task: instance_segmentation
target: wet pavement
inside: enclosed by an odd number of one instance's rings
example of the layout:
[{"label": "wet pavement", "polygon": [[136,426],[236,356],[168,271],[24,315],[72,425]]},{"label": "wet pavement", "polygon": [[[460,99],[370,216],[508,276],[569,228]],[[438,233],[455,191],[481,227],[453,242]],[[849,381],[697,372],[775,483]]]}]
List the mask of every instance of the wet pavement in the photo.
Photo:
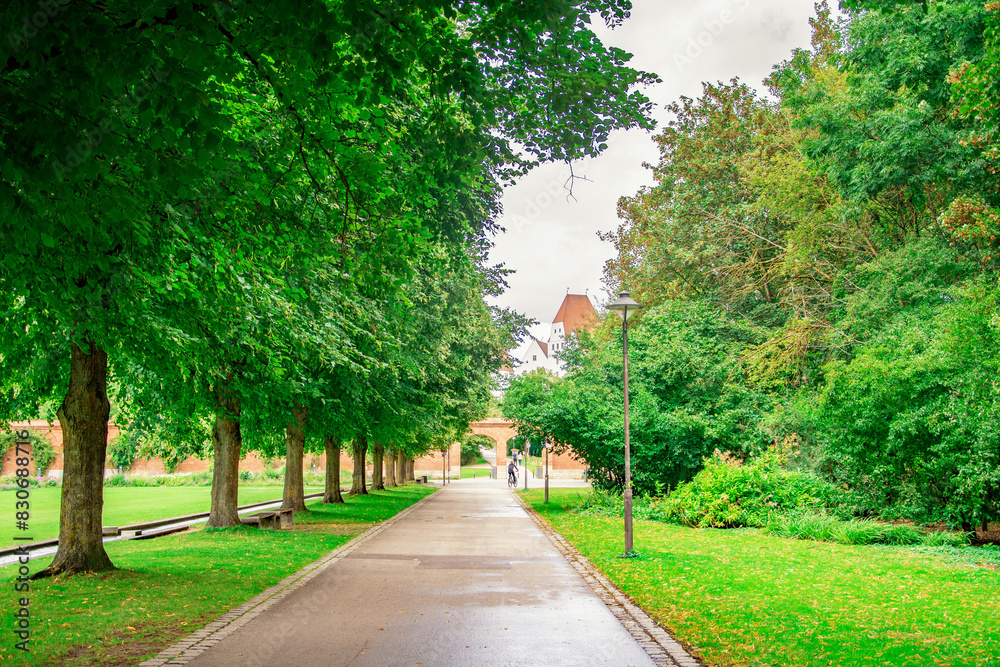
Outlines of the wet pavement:
[{"label": "wet pavement", "polygon": [[[353,548],[315,569],[316,573],[258,614],[234,615],[226,621],[237,628],[216,641],[206,641],[176,659],[197,667],[241,665],[362,666],[412,665],[469,666],[514,665],[653,665],[652,660],[507,490],[504,480],[456,480]],[[579,485],[558,480],[558,486]]]}]

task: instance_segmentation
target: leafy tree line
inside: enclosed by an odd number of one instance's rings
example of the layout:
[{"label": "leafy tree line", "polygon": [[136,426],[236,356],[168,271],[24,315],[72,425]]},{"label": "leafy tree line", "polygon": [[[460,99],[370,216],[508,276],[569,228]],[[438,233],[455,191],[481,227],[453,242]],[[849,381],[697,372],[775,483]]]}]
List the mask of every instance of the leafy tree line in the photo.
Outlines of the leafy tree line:
[{"label": "leafy tree line", "polygon": [[[631,423],[636,488],[648,493],[674,488],[694,475],[714,449],[745,458],[775,444],[798,448],[793,463],[838,485],[855,512],[971,526],[1000,518],[1000,452],[997,365],[1000,356],[998,247],[1000,182],[997,178],[998,9],[977,0],[936,0],[929,2],[850,2],[838,20],[824,1],[816,5],[812,45],[773,68],[765,95],[736,80],[705,85],[701,97],[680,99],[671,106],[672,119],[655,138],[662,154],[653,171],[656,184],[619,201],[620,227],[607,235],[619,252],[605,267],[609,290],[628,289],[645,308],[630,331]],[[525,377],[512,387],[504,407],[526,432],[552,436],[588,460],[595,482],[611,489],[623,485],[620,327],[613,321],[566,353],[572,372],[564,379]]]},{"label": "leafy tree line", "polygon": [[[0,26],[12,26],[0,44],[0,236],[3,252],[0,284],[6,321],[0,339],[0,393],[6,419],[36,416],[41,404],[58,405],[65,455],[58,554],[43,575],[113,568],[101,544],[102,483],[111,400],[134,435],[180,458],[193,443],[210,441],[214,465],[210,526],[235,525],[242,438],[264,453],[286,455],[285,504],[302,510],[302,452],[321,448],[328,454],[327,502],[340,501],[338,453],[346,443],[362,464],[370,447],[376,462],[375,486],[401,479],[415,454],[455,438],[487,405],[492,374],[524,322],[513,313],[489,308],[482,298],[504,288],[504,270],[485,263],[502,187],[540,162],[597,154],[615,128],[650,127],[649,103],[636,88],[654,77],[627,67],[629,54],[603,46],[588,26],[597,16],[613,27],[628,17],[628,0],[591,0],[510,6],[497,0],[443,3],[436,0],[196,3],[173,0],[64,4],[35,21],[38,4],[19,0],[0,9]],[[353,492],[365,493],[364,465],[356,465]]]}]

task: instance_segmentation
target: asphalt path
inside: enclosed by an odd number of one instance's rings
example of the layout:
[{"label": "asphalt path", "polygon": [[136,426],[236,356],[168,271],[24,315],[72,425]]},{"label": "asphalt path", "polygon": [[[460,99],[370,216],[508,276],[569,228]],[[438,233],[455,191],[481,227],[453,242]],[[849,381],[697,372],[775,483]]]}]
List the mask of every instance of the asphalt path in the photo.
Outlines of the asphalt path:
[{"label": "asphalt path", "polygon": [[254,617],[235,621],[239,627],[186,663],[195,667],[268,665],[382,667],[392,665],[481,666],[506,665],[653,665],[653,661],[528,515],[501,480],[464,480],[447,486],[322,569],[313,577]]}]

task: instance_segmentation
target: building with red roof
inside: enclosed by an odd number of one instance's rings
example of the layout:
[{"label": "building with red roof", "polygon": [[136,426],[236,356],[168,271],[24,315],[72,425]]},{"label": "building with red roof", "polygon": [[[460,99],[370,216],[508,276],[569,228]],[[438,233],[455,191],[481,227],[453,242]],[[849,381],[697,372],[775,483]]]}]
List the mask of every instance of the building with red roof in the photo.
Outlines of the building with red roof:
[{"label": "building with red roof", "polygon": [[567,294],[552,321],[548,340],[543,341],[533,336],[528,348],[521,358],[515,373],[522,374],[543,368],[557,375],[564,374],[563,365],[558,355],[564,348],[570,334],[582,330],[590,330],[598,325],[598,316],[588,294]]}]

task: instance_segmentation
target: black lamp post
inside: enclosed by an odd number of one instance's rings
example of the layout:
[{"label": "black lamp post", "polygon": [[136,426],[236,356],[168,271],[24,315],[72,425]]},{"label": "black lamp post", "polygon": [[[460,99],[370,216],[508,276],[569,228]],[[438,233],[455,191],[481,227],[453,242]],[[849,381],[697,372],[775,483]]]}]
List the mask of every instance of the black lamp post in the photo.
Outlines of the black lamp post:
[{"label": "black lamp post", "polygon": [[545,475],[544,498],[545,503],[549,503],[549,452],[552,446],[552,442],[545,442],[544,446],[545,450]]},{"label": "black lamp post", "polygon": [[625,464],[624,515],[625,539],[625,554],[629,554],[633,549],[632,504],[632,495],[630,461],[629,421],[628,357],[627,337],[628,319],[643,306],[630,298],[628,291],[622,291],[617,300],[607,306],[623,320],[623,373],[624,395],[624,430]]},{"label": "black lamp post", "polygon": [[528,457],[530,454],[530,442],[526,438],[525,442],[524,451],[522,454],[522,466],[524,469],[524,491],[528,490]]}]

